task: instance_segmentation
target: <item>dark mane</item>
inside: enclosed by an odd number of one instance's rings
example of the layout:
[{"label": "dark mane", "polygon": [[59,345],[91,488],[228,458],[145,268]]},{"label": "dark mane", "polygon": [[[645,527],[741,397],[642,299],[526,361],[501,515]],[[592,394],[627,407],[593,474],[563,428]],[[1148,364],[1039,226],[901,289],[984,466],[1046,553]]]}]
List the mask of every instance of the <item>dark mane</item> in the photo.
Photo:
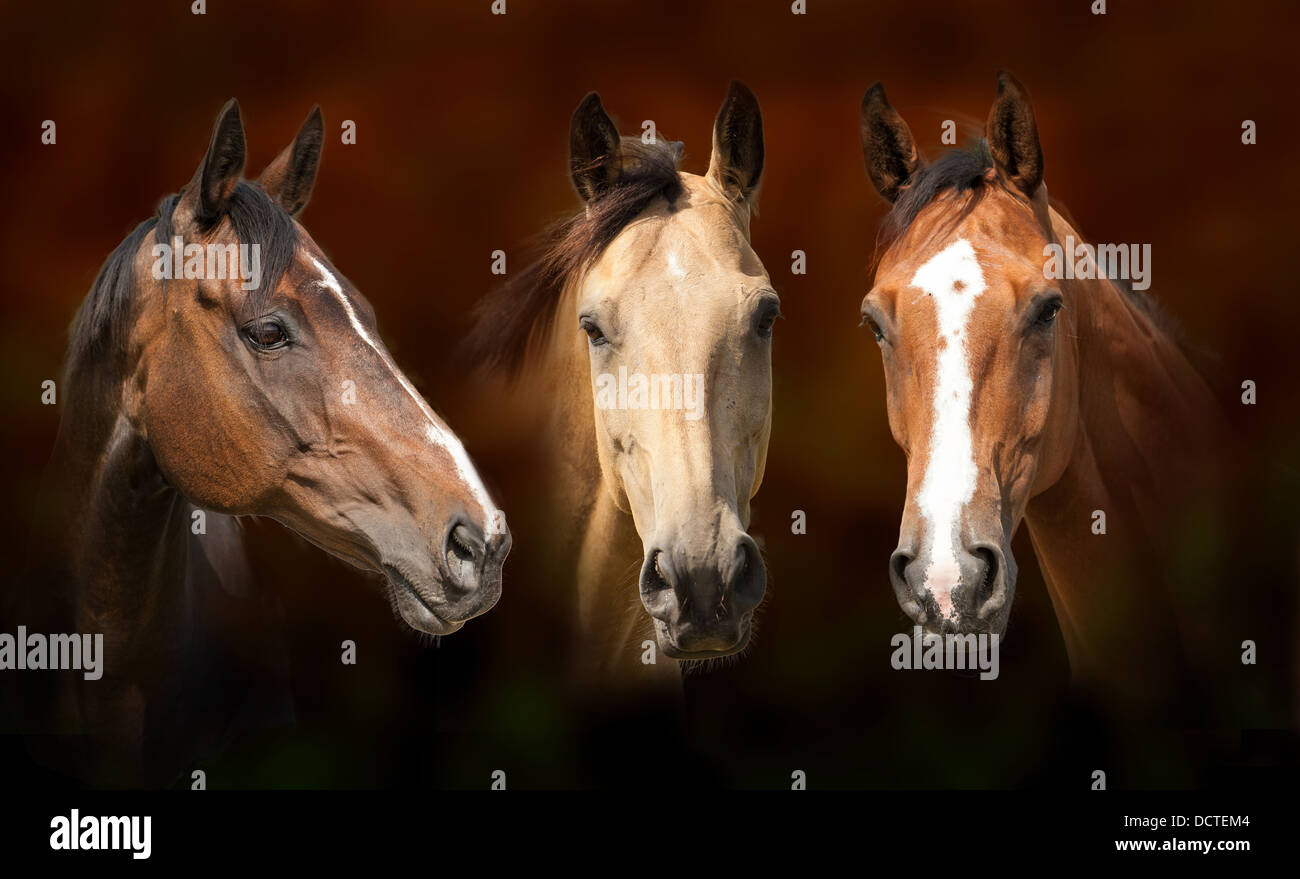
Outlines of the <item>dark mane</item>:
[{"label": "dark mane", "polygon": [[683,145],[679,142],[642,143],[639,138],[626,137],[621,140],[622,167],[614,185],[588,202],[582,211],[549,227],[540,238],[538,258],[511,280],[488,296],[476,310],[475,324],[467,340],[468,350],[489,367],[504,367],[512,374],[518,371],[532,343],[541,342],[565,286],[588,267],[632,220],[657,198],[665,198],[671,207],[683,190],[678,168]]},{"label": "dark mane", "polygon": [[[970,195],[952,221],[957,223],[974,209],[980,199],[994,184],[989,181],[988,172],[995,167],[986,141],[979,140],[963,148],[950,150],[917,172],[903,189],[883,222],[876,250],[877,258],[904,234],[923,209],[945,194]],[[1145,291],[1135,290],[1129,279],[1110,279],[1127,299],[1138,307],[1160,329],[1177,340],[1182,334],[1175,322],[1152,296]],[[1062,204],[1050,199],[1050,204],[1082,236],[1079,225]]]},{"label": "dark mane", "polygon": [[972,194],[960,216],[972,210],[989,185],[985,175],[994,166],[986,141],[981,140],[963,148],[948,150],[932,163],[927,164],[914,174],[895,201],[883,224],[877,250],[882,253],[908,229],[922,210],[946,192],[957,195]]},{"label": "dark mane", "polygon": [[[136,254],[151,231],[156,244],[170,243],[173,235],[173,213],[181,196],[173,193],[161,202],[155,216],[137,226],[109,255],[77,312],[70,331],[68,364],[77,363],[87,359],[124,355],[126,326],[134,287]],[[274,289],[294,257],[298,240],[297,229],[292,218],[257,186],[241,181],[235,187],[227,204],[226,214],[230,219],[240,243],[258,244],[260,253],[261,275],[259,286],[249,292],[244,307],[252,314],[262,307],[270,291]]]}]

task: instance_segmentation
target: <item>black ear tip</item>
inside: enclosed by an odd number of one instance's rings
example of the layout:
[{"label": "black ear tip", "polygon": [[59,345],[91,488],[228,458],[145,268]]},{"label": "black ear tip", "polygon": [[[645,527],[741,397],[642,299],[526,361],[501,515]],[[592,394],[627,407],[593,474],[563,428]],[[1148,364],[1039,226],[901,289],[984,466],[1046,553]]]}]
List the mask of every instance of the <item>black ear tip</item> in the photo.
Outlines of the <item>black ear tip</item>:
[{"label": "black ear tip", "polygon": [[1023,87],[1018,80],[1009,70],[1001,69],[997,73],[998,96],[1002,96],[1005,92],[1011,92],[1015,94],[1023,96],[1025,91]]},{"label": "black ear tip", "polygon": [[223,108],[214,127],[214,137],[230,138],[242,142],[244,133],[239,106],[236,100],[232,98]]},{"label": "black ear tip", "polygon": [[758,100],[752,91],[742,82],[733,79],[729,85],[727,97],[724,102],[724,106],[742,109],[746,113],[758,115],[760,111]]},{"label": "black ear tip", "polygon": [[728,92],[728,96],[732,98],[738,98],[750,103],[758,103],[751,89],[738,80],[733,80],[729,82]]},{"label": "black ear tip", "polygon": [[870,106],[875,105],[889,106],[885,91],[882,82],[877,81],[869,87],[864,96],[862,103],[864,109]]},{"label": "black ear tip", "polygon": [[302,132],[310,134],[315,139],[319,139],[323,137],[323,115],[319,104],[316,104],[308,115],[302,127]]},{"label": "black ear tip", "polygon": [[595,91],[590,91],[580,102],[576,111],[581,114],[587,114],[596,111],[603,111],[603,105],[599,93]]}]

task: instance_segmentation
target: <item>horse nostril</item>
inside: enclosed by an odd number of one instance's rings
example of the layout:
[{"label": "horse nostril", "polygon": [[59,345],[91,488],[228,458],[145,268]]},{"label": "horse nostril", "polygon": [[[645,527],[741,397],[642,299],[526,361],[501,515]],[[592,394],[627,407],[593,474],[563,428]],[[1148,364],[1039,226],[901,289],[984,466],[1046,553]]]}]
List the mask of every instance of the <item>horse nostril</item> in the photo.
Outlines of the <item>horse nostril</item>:
[{"label": "horse nostril", "polygon": [[728,577],[727,588],[724,592],[724,601],[727,590],[733,595],[739,608],[745,610],[755,607],[760,603],[765,593],[766,585],[766,569],[756,544],[749,536],[744,536],[737,543],[736,556]]},{"label": "horse nostril", "polygon": [[911,555],[901,550],[897,550],[891,555],[890,562],[890,571],[891,577],[896,585],[906,585],[906,569],[911,564],[914,559]]},{"label": "horse nostril", "polygon": [[672,588],[672,582],[670,574],[666,569],[666,559],[664,553],[659,550],[653,550],[651,558],[645,568],[641,585],[642,592],[649,594]]},{"label": "horse nostril", "polygon": [[444,550],[444,555],[451,582],[462,589],[467,590],[474,588],[477,582],[477,572],[485,553],[485,546],[481,533],[471,526],[464,523],[458,523],[448,530]]},{"label": "horse nostril", "polygon": [[998,565],[996,557],[990,549],[986,548],[975,549],[973,554],[980,562],[980,568],[982,576],[976,591],[976,597],[979,604],[983,604],[991,594],[996,580]]},{"label": "horse nostril", "polygon": [[971,554],[977,559],[979,580],[973,594],[974,607],[978,616],[982,618],[998,610],[1005,601],[1005,586],[1003,582],[1001,567],[1002,563],[1000,551],[991,546],[985,545],[971,549]]},{"label": "horse nostril", "polygon": [[914,555],[902,549],[898,549],[890,556],[889,571],[890,577],[900,607],[906,615],[918,622],[924,622],[925,617],[922,597],[913,591],[907,579],[907,569],[915,559]]},{"label": "horse nostril", "polygon": [[656,548],[648,551],[642,566],[639,578],[639,589],[641,602],[653,618],[665,623],[672,623],[680,612],[678,597],[674,588],[675,576],[668,554]]}]

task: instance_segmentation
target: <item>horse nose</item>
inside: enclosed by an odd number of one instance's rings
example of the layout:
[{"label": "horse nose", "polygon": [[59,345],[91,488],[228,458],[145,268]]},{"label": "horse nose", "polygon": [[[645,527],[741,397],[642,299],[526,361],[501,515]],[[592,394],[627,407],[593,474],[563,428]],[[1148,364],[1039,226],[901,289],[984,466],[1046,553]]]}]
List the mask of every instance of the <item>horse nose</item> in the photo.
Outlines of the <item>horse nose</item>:
[{"label": "horse nose", "polygon": [[511,536],[508,528],[487,536],[479,526],[464,519],[455,519],[447,530],[443,547],[443,559],[447,575],[448,597],[472,602],[476,597],[486,601],[495,601],[495,596],[481,594],[495,587],[499,592],[500,568],[511,546]]},{"label": "horse nose", "polygon": [[1005,605],[1007,597],[1006,557],[999,545],[991,543],[977,543],[967,550],[972,563],[972,576],[970,581],[974,586],[969,595],[969,603],[977,619],[986,621],[998,613]]},{"label": "horse nose", "polygon": [[742,533],[733,540],[726,551],[717,551],[693,562],[683,549],[654,546],[646,553],[640,577],[640,593],[643,604],[652,617],[663,624],[676,648],[683,652],[730,651],[744,645],[746,620],[765,595],[766,571],[756,544],[748,535]]},{"label": "horse nose", "polygon": [[920,587],[914,588],[909,579],[909,571],[915,559],[915,551],[900,546],[891,555],[889,566],[890,579],[900,607],[907,616],[917,623],[926,622],[924,593]]},{"label": "horse nose", "polygon": [[[943,602],[934,591],[919,568],[915,551],[901,545],[890,557],[890,579],[902,611],[917,623],[955,624],[960,630],[974,624],[987,624],[1005,607],[1008,595],[1007,561],[1005,553],[998,544],[990,542],[976,542],[958,552],[956,559],[956,578],[942,586]],[[950,619],[943,620],[945,603]]]},{"label": "horse nose", "polygon": [[734,606],[737,612],[744,612],[754,609],[761,601],[765,593],[766,583],[765,567],[756,543],[748,534],[742,534],[737,540],[730,558],[730,567],[724,569],[723,577],[724,587],[724,599],[728,592],[734,601]]},{"label": "horse nose", "polygon": [[652,548],[646,553],[639,579],[639,589],[642,603],[653,618],[669,624],[676,614],[679,606],[678,577],[670,562],[670,554],[658,548]]},{"label": "horse nose", "polygon": [[443,555],[448,575],[448,585],[461,593],[469,592],[476,588],[479,578],[478,573],[482,566],[482,562],[486,555],[486,542],[481,528],[464,521],[454,521],[447,530],[444,540]]}]

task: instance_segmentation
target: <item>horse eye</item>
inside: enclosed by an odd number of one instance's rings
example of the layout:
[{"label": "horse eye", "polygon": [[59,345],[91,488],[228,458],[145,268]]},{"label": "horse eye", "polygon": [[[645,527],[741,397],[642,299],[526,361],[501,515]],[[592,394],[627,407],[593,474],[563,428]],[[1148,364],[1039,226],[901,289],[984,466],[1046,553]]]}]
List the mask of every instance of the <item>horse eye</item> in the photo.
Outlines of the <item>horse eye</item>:
[{"label": "horse eye", "polygon": [[1041,307],[1035,320],[1038,325],[1043,326],[1049,326],[1053,323],[1063,306],[1061,301],[1057,300],[1053,300],[1046,303]]},{"label": "horse eye", "polygon": [[765,310],[759,318],[754,329],[761,338],[767,339],[772,337],[776,319],[781,316],[778,308],[773,307]]},{"label": "horse eye", "polygon": [[244,332],[245,336],[254,347],[263,350],[273,350],[284,346],[288,341],[288,335],[283,325],[275,320],[268,319],[257,321],[246,327]]},{"label": "horse eye", "polygon": [[874,320],[863,314],[862,325],[868,326],[871,330],[874,336],[875,340],[878,344],[883,342],[885,337],[883,331],[880,327]]},{"label": "horse eye", "polygon": [[589,318],[581,318],[580,323],[581,328],[586,333],[591,344],[598,347],[603,345],[608,344],[608,340],[596,323]]}]

